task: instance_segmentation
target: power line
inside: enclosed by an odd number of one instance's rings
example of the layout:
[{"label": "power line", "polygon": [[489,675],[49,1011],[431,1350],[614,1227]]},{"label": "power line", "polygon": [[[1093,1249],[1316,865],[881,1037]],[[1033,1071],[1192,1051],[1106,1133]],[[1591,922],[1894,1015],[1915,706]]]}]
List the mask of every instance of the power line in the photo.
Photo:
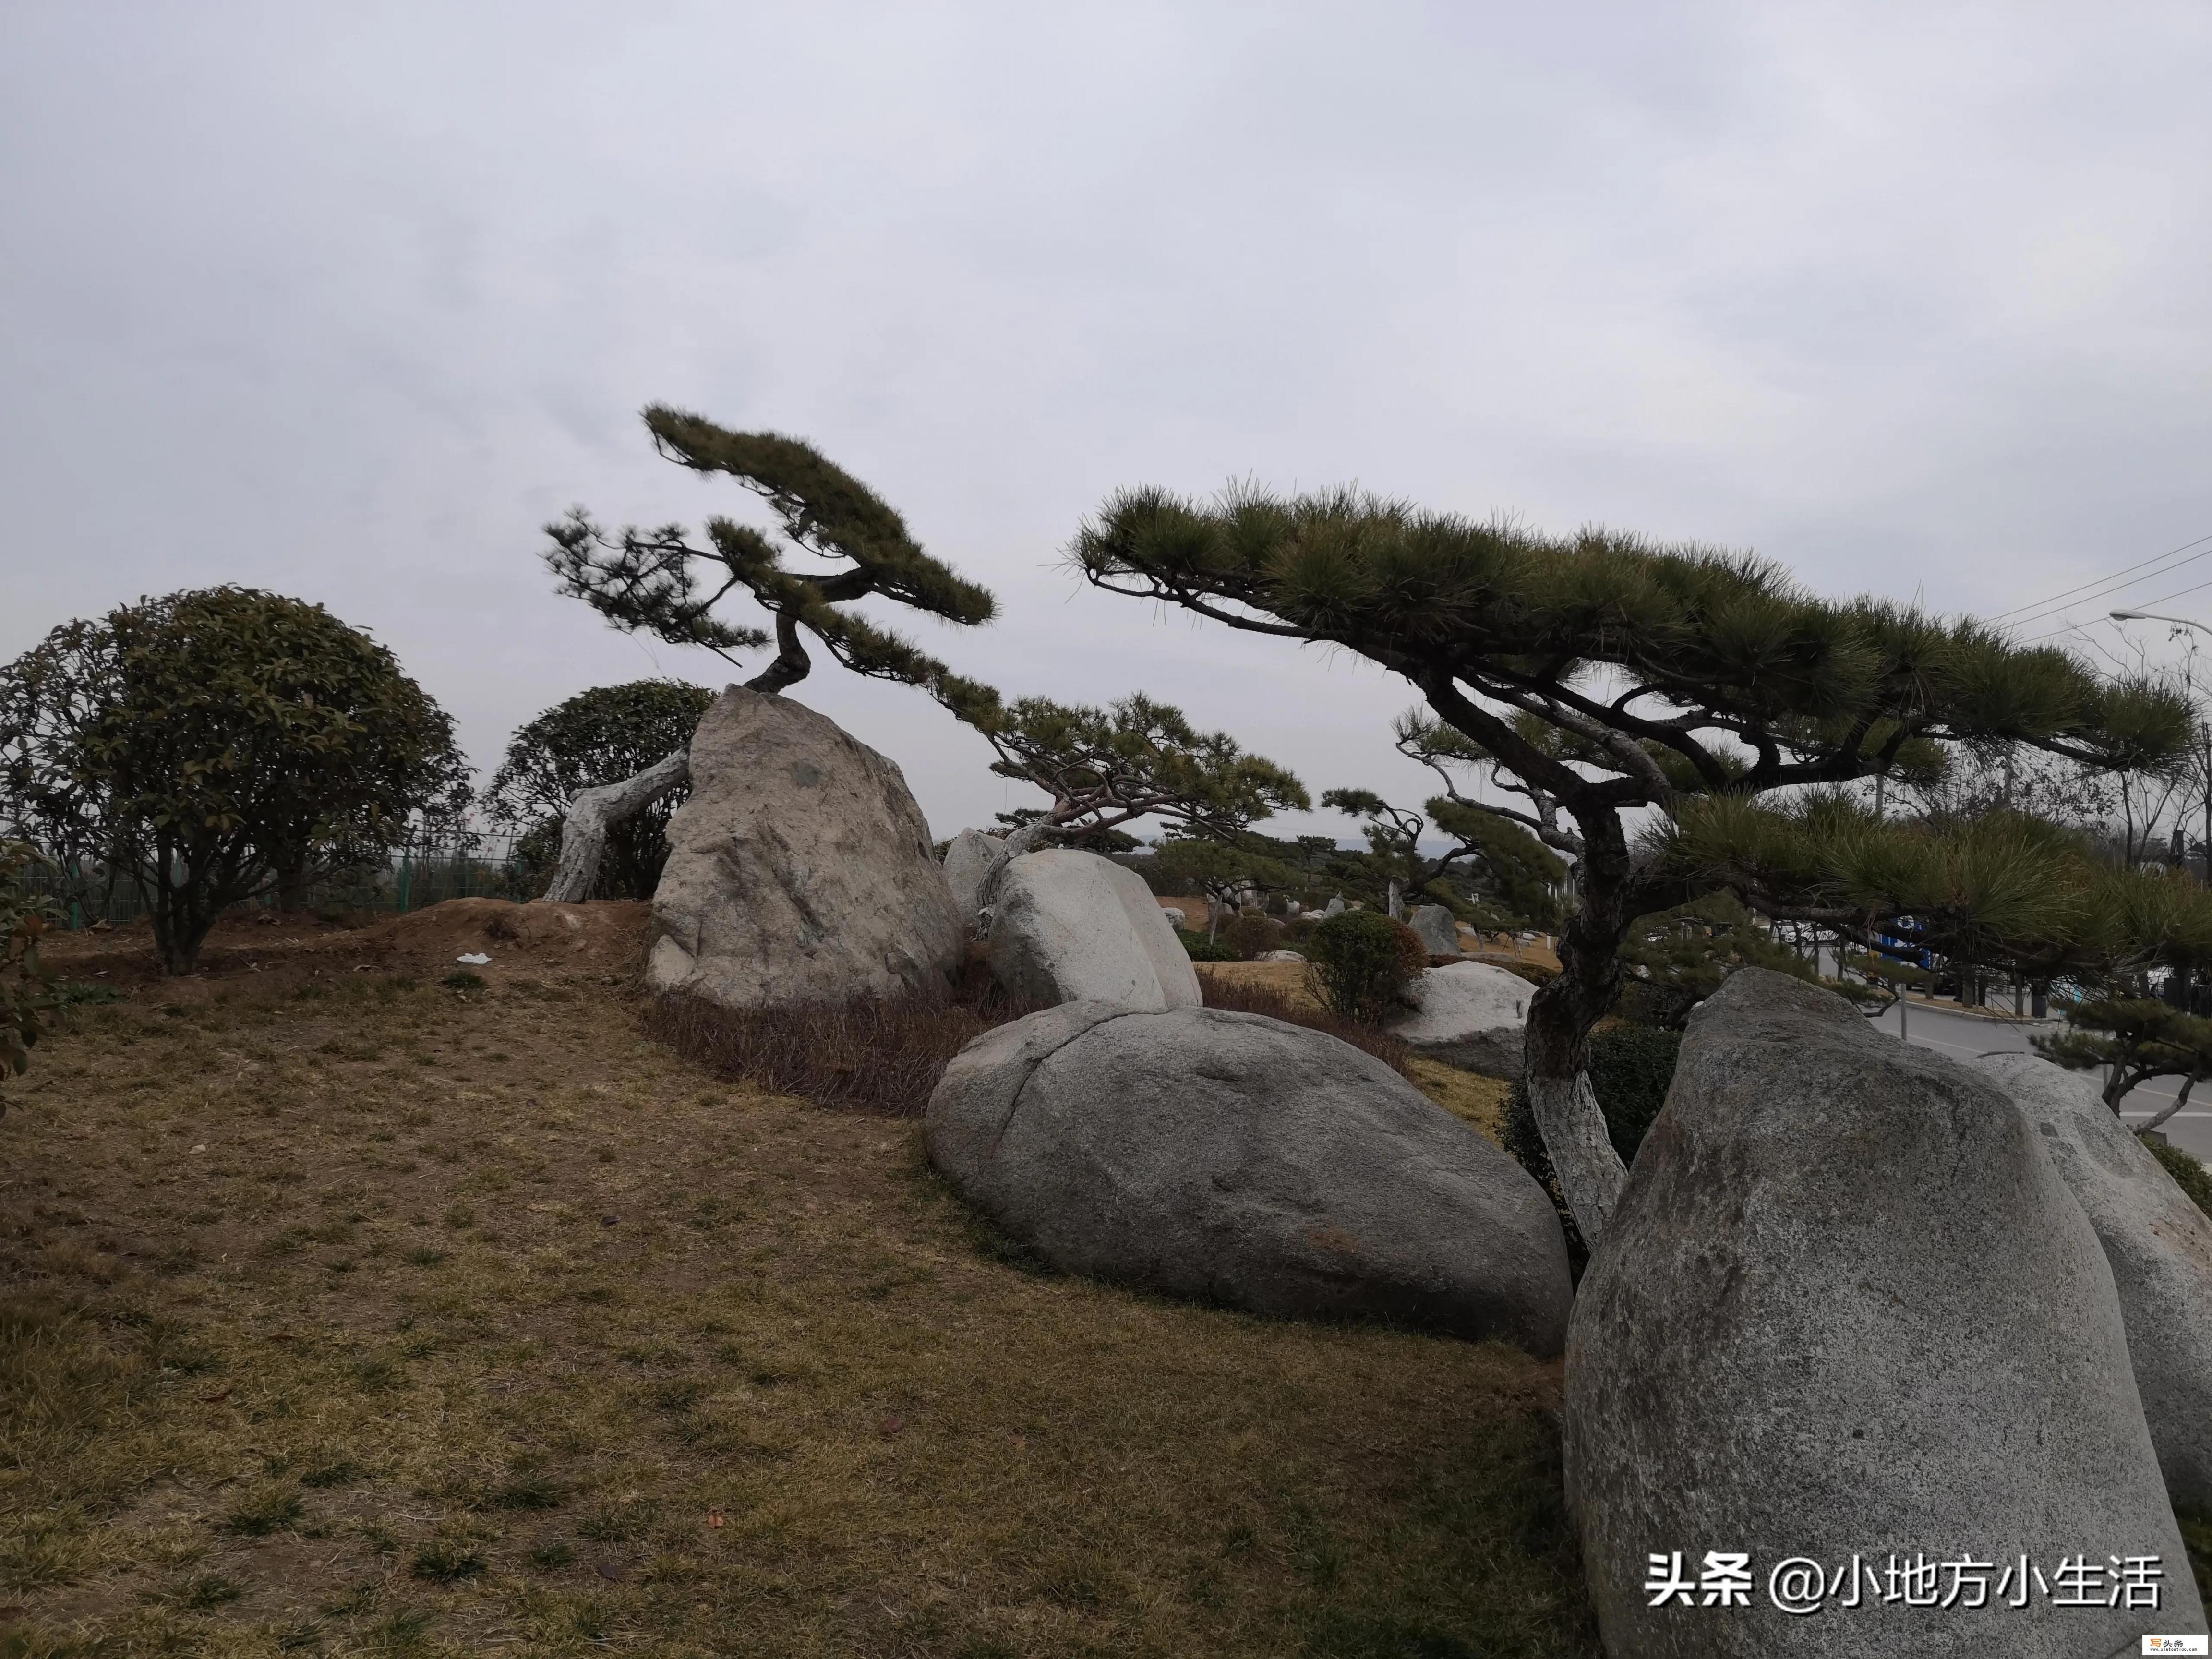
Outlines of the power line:
[{"label": "power line", "polygon": [[[2140,602],[2144,606],[2161,605],[2212,586],[2212,580],[2206,580],[2156,599]],[[2024,644],[2031,644],[2066,633],[2075,631],[2081,624],[2069,623],[2051,631],[2021,642]]]},{"label": "power line", "polygon": [[[2086,597],[2106,597],[2118,588],[2134,585],[2157,574],[2169,574],[2187,564],[2212,555],[2210,546],[2160,570],[2150,570],[2146,568],[2161,565],[2201,544],[2212,541],[2212,535],[2206,535],[2170,550],[2046,599],[2021,605],[1987,619],[1994,623],[2017,617],[2016,625],[2025,625],[2072,602],[2085,602]],[[2088,595],[2091,589],[2102,590],[2098,595]]]}]

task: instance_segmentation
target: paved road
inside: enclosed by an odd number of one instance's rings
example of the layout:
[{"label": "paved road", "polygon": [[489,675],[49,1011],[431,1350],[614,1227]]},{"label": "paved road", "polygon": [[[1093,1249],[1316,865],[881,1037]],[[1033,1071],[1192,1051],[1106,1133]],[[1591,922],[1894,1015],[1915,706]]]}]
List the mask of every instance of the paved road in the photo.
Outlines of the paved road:
[{"label": "paved road", "polygon": [[[1989,1051],[2028,1050],[2031,1032],[2057,1028],[2055,1024],[1989,1019],[1950,1012],[1915,1001],[1910,1009],[1907,1023],[1910,1041],[1961,1059]],[[2190,1104],[2162,1127],[2170,1141],[2212,1163],[2212,1084],[2200,1084],[2192,1092]],[[2131,1123],[2141,1123],[2172,1103],[2179,1085],[2174,1079],[2161,1079],[2133,1091],[2123,1103],[2123,1115]],[[1894,1036],[1898,1030],[1898,1011],[1891,1009],[1878,1025]]]}]

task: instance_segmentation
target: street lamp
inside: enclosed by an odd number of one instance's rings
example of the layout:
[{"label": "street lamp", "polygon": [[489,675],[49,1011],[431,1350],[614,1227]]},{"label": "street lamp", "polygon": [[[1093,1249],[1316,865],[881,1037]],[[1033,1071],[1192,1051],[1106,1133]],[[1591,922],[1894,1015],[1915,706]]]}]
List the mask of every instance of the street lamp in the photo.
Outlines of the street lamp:
[{"label": "street lamp", "polygon": [[2118,621],[2138,620],[2156,620],[2212,634],[2212,627],[2202,623],[2163,615],[2123,609],[2110,611],[2109,615],[2112,619]]}]

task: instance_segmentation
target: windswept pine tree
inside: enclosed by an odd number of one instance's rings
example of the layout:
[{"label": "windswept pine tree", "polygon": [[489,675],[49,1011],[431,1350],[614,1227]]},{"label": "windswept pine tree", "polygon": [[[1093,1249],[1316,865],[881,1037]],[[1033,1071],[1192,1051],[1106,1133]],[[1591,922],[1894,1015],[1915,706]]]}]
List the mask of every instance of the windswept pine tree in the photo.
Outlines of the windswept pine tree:
[{"label": "windswept pine tree", "polygon": [[1352,650],[1402,676],[1493,774],[1497,796],[1480,808],[1527,830],[1572,863],[1575,907],[1560,935],[1561,974],[1533,1000],[1525,1055],[1531,1104],[1577,1222],[1592,1243],[1603,1232],[1626,1176],[1588,1082],[1589,1035],[1620,990],[1622,946],[1637,919],[1728,885],[1726,876],[1645,844],[1641,826],[1704,802],[1753,802],[1889,775],[1933,744],[2009,743],[2103,769],[2161,763],[2186,741],[2191,714],[2182,697],[2152,683],[2103,679],[2063,650],[2014,645],[1995,629],[1870,599],[1835,602],[1808,594],[1776,566],[1752,557],[1594,530],[1564,538],[1431,513],[1348,490],[1294,497],[1241,489],[1207,503],[1146,488],[1116,495],[1080,527],[1070,551],[1085,578],[1107,591],[1180,605],[1237,629]]},{"label": "windswept pine tree", "polygon": [[968,715],[999,755],[992,771],[1041,789],[1052,804],[1008,836],[1009,857],[1048,840],[1112,830],[1147,817],[1164,819],[1181,833],[1226,840],[1280,810],[1306,810],[1310,800],[1297,777],[1263,757],[1249,754],[1228,733],[1199,732],[1178,708],[1137,694],[1103,708],[1026,697],[1002,708],[971,708]]},{"label": "windswept pine tree", "polygon": [[[775,655],[744,685],[763,693],[781,692],[810,674],[809,637],[853,672],[921,688],[963,719],[988,718],[999,706],[994,692],[960,677],[904,637],[844,607],[870,596],[888,599],[958,626],[980,626],[995,615],[994,596],[922,550],[899,514],[866,485],[802,441],[771,432],[738,433],[668,405],[651,405],[643,418],[659,453],[695,472],[727,476],[765,501],[781,524],[781,539],[721,515],[707,520],[701,540],[679,523],[609,533],[579,507],[546,530],[552,544],[544,555],[564,592],[583,599],[619,629],[711,650],[735,664],[739,652],[775,644]],[[688,750],[681,746],[633,777],[579,793],[568,808],[560,859],[544,898],[573,901],[588,896],[599,872],[609,830],[689,781]],[[773,632],[717,614],[718,605],[741,595],[765,611]]]},{"label": "windswept pine tree", "polygon": [[[781,522],[781,539],[720,515],[706,521],[701,538],[680,524],[608,532],[579,507],[548,529],[545,558],[564,593],[584,599],[616,627],[740,660],[738,653],[775,644],[775,655],[744,686],[765,693],[782,692],[810,673],[809,637],[853,672],[921,688],[994,745],[996,772],[1042,789],[1051,804],[1011,834],[1008,855],[1060,836],[1105,836],[1137,819],[1157,816],[1195,834],[1232,835],[1277,810],[1309,805],[1297,779],[1221,733],[1199,732],[1179,710],[1138,695],[1100,708],[1028,697],[1007,705],[991,687],[958,675],[908,640],[846,608],[867,597],[888,599],[960,627],[982,625],[996,614],[992,595],[921,549],[899,514],[870,489],[802,441],[776,434],[732,432],[691,413],[654,404],[643,416],[659,453],[696,472],[727,476],[765,501]],[[599,875],[611,830],[689,781],[688,749],[680,745],[635,775],[578,792],[567,808],[561,854],[544,898],[574,902],[588,896]],[[719,608],[747,599],[766,613],[774,632],[730,617]]]}]

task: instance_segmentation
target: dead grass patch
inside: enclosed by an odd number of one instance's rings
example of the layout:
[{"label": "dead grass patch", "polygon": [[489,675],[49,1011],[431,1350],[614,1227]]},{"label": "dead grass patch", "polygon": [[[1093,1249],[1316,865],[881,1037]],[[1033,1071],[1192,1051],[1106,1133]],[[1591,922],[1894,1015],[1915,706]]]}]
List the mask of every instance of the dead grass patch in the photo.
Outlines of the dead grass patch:
[{"label": "dead grass patch", "polygon": [[137,1001],[80,1010],[12,1095],[0,1132],[0,1568],[22,1655],[720,1652],[948,1659],[1064,1655],[1594,1655],[1596,1650],[1558,1495],[1555,1368],[1509,1350],[1382,1329],[1274,1322],[1029,1272],[1000,1259],[922,1163],[914,1127],[732,1085],[640,1029],[641,1007],[595,980],[495,982],[469,996],[367,972],[304,1000],[255,975],[203,984],[177,1018]]},{"label": "dead grass patch", "polygon": [[992,1028],[1033,1012],[973,975],[957,995],[917,994],[880,1001],[763,1010],[730,1010],[688,995],[653,1000],[642,1016],[645,1030],[723,1080],[771,1093],[891,1116],[921,1116],[945,1068],[963,1047]]}]

